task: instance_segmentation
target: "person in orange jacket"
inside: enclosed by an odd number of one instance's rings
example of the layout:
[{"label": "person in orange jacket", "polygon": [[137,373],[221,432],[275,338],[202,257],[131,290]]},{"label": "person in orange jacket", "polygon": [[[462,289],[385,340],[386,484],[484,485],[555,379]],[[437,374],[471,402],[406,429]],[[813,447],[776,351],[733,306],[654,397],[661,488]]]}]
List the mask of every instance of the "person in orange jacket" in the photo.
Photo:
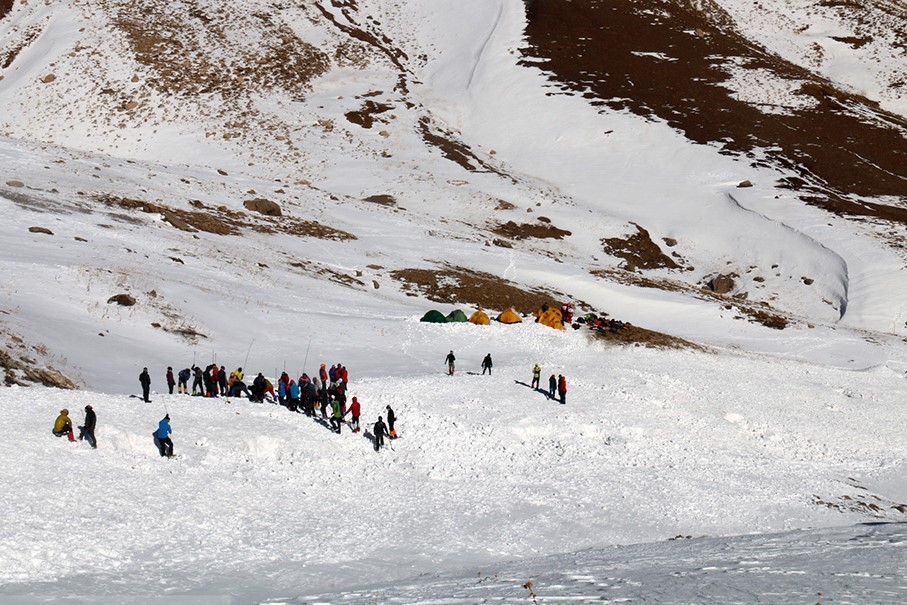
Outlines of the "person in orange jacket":
[{"label": "person in orange jacket", "polygon": [[561,405],[566,403],[567,384],[565,376],[559,374],[558,383],[558,391]]}]

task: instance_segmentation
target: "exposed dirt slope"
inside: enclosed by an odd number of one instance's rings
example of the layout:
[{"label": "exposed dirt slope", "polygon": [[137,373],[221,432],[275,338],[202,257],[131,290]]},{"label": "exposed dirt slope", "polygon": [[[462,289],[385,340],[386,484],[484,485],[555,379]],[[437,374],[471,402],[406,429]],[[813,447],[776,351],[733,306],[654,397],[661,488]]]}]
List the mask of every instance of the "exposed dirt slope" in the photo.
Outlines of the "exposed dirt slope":
[{"label": "exposed dirt slope", "polygon": [[[633,0],[595,0],[566,3],[546,0],[528,2],[527,54],[548,60],[541,66],[568,89],[581,92],[597,104],[663,119],[697,143],[719,144],[730,153],[761,155],[799,175],[786,185],[823,194],[814,200],[830,210],[907,222],[907,213],[896,207],[847,203],[844,195],[907,197],[907,121],[883,111],[873,101],[838,89],[810,71],[781,59],[740,36],[709,3],[668,2],[652,3]],[[732,74],[745,70],[769,84],[788,88],[775,103],[755,103],[738,97],[729,87]]]}]

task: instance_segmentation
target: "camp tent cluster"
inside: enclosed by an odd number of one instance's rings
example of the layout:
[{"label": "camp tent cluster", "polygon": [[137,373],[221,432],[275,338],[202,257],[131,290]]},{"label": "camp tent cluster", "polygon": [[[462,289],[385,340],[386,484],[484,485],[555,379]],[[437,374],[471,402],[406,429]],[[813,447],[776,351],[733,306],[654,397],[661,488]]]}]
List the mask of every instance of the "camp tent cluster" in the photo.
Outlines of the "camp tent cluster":
[{"label": "camp tent cluster", "polygon": [[[445,323],[468,322],[478,325],[487,325],[491,323],[491,319],[487,313],[480,309],[468,316],[460,309],[455,309],[446,316],[438,310],[430,310],[421,318],[421,322],[438,323]],[[534,313],[536,322],[553,328],[563,330],[563,316],[560,310],[544,305]],[[499,313],[495,319],[498,323],[510,324],[521,323],[524,319],[510,307]]]}]

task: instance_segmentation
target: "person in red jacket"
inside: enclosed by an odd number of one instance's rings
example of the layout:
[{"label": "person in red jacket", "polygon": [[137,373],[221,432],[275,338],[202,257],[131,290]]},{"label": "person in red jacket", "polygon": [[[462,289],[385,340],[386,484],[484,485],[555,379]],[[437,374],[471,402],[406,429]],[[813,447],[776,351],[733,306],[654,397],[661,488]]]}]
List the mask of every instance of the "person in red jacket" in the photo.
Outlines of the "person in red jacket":
[{"label": "person in red jacket", "polygon": [[357,433],[360,431],[359,420],[361,408],[358,399],[354,395],[350,408],[346,413],[349,413],[351,416],[350,426],[353,433]]},{"label": "person in red jacket", "polygon": [[564,375],[559,375],[558,380],[558,392],[561,404],[566,404],[566,396],[567,388],[566,379]]},{"label": "person in red jacket", "polygon": [[169,394],[172,395],[176,382],[173,371],[172,367],[168,366],[166,374],[166,381],[168,386]]}]

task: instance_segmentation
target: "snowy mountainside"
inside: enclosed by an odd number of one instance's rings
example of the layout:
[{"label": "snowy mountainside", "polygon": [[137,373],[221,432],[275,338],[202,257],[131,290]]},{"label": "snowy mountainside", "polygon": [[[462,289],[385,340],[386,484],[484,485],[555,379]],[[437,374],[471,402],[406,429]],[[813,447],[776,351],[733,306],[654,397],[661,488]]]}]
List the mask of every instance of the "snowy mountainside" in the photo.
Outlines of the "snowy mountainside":
[{"label": "snowy mountainside", "polygon": [[[899,602],[907,592],[896,579],[906,510],[903,431],[907,279],[904,269],[907,181],[901,4],[885,2],[638,2],[316,0],[263,2],[68,0],[0,2],[0,270],[0,361],[10,388],[0,389],[0,436],[18,452],[0,461],[1,495],[0,599],[216,598],[233,602],[455,602],[459,598],[529,600],[532,579],[541,604],[557,598],[632,598],[642,601],[811,602],[827,586],[844,601]],[[324,425],[271,405],[165,395],[164,370],[214,363],[267,375],[314,373],[320,363],[347,365],[368,425],[393,404],[403,438],[376,454],[366,434],[334,436]],[[529,317],[541,304],[565,302],[633,324],[618,335],[546,328]],[[86,403],[99,411],[98,451],[50,437],[50,423],[63,406],[80,422]],[[493,315],[511,306],[527,317],[520,325],[426,324],[422,313],[480,308]],[[527,387],[533,363],[569,379],[565,407]],[[160,460],[149,434],[169,411],[179,459]],[[151,370],[153,404],[133,398],[143,366]],[[443,375],[446,351],[457,351],[458,373]],[[491,352],[494,375],[480,376],[479,361]],[[763,560],[773,554],[785,560],[783,573]],[[668,578],[646,565],[667,560]],[[874,530],[859,523],[895,522]]]},{"label": "snowy mountainside", "polygon": [[[252,336],[239,337],[228,315],[259,304],[278,308],[255,318],[249,329],[279,339],[285,315],[312,306],[306,297],[272,296],[271,285],[299,283],[299,272],[334,283],[297,289],[390,303],[379,312],[391,317],[419,314],[429,305],[402,298],[409,269],[434,269],[452,280],[479,270],[527,290],[542,290],[643,326],[697,342],[802,356],[790,337],[779,345],[774,331],[831,333],[840,328],[867,330],[883,341],[907,331],[903,248],[896,216],[857,220],[828,211],[842,193],[829,184],[827,206],[803,205],[800,192],[778,185],[804,175],[795,158],[782,159],[771,149],[732,154],[714,145],[690,144],[683,127],[626,111],[607,111],[551,81],[560,63],[549,57],[533,67],[526,46],[527,9],[518,1],[420,5],[390,1],[220,4],[197,0],[176,5],[159,3],[76,2],[15,4],[0,22],[3,45],[3,173],[0,184],[7,221],[17,229],[4,235],[5,269],[32,278],[5,303],[18,311],[10,334],[57,357],[59,369],[78,383],[101,388],[100,374],[133,375],[138,344],[152,337],[164,360],[185,345],[184,336],[208,355],[244,349]],[[78,359],[73,344],[119,325],[133,332],[107,361]],[[507,299],[443,298],[422,282],[418,296],[500,310],[512,303]],[[39,206],[67,226],[50,237],[32,234]],[[851,195],[849,207],[899,210],[896,198]],[[47,334],[37,315],[74,314],[66,334]],[[138,307],[125,312],[105,303],[121,289],[139,299]],[[714,19],[726,32],[733,4],[718,12],[700,5],[697,19]],[[275,203],[289,219],[258,218],[248,203]],[[37,293],[63,290],[83,298],[77,307]],[[262,363],[273,368],[286,355],[276,341]],[[118,223],[70,220],[113,211]],[[151,331],[163,312],[178,334]],[[247,295],[232,306],[222,294],[240,289]],[[718,279],[731,284],[719,293],[702,288]],[[739,94],[759,83],[737,79]],[[228,304],[233,309],[218,322],[215,310]],[[676,15],[667,4],[656,20]],[[818,180],[807,189],[812,199],[821,188]],[[818,116],[840,113],[818,105]],[[312,222],[341,232],[318,232]],[[17,250],[30,250],[25,265]]]}]

